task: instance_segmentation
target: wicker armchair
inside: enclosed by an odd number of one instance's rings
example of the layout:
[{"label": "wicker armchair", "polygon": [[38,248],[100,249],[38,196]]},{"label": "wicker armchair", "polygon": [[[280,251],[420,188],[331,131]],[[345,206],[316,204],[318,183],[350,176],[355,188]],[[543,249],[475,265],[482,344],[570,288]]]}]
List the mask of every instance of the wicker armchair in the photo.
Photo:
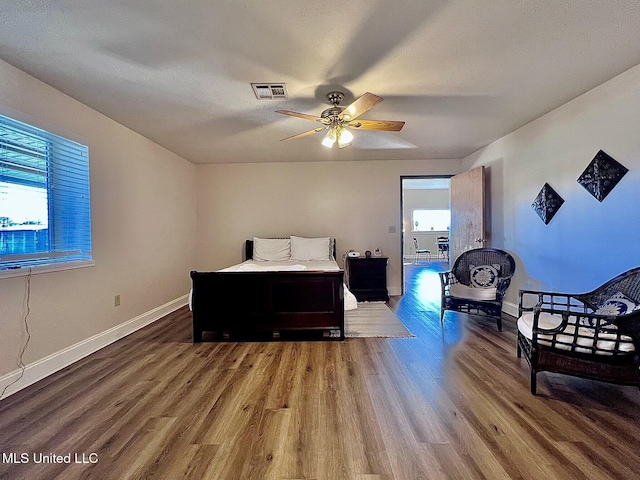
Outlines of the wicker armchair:
[{"label": "wicker armchair", "polygon": [[504,294],[509,286],[515,270],[515,261],[510,254],[502,250],[490,248],[480,248],[463,252],[455,261],[451,271],[439,272],[441,283],[441,322],[446,310],[489,316],[496,319],[498,330],[502,330],[501,312]]},{"label": "wicker armchair", "polygon": [[530,366],[531,393],[536,395],[536,374],[542,371],[554,372],[612,383],[640,386],[640,266],[623,273],[590,292],[578,294],[523,290],[519,291],[519,310],[517,348],[517,356],[521,357],[523,353]]}]

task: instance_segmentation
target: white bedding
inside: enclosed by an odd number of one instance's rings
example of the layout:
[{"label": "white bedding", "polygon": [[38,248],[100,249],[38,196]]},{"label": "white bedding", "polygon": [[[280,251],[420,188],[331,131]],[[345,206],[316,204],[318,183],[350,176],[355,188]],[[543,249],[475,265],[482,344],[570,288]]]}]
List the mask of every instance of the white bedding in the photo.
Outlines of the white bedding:
[{"label": "white bedding", "polygon": [[[247,261],[219,270],[219,272],[234,272],[267,271],[339,271],[340,268],[336,261],[332,260],[308,261],[263,261],[247,260]],[[348,289],[344,284],[344,303],[345,311],[352,310],[357,308],[357,299]],[[192,305],[191,300],[192,291],[190,292],[189,299],[189,304],[190,310]]]},{"label": "white bedding", "polygon": [[265,261],[247,260],[247,261],[219,270],[221,272],[252,271],[339,271],[340,269],[336,261],[332,260],[308,261],[293,260],[283,261]]}]

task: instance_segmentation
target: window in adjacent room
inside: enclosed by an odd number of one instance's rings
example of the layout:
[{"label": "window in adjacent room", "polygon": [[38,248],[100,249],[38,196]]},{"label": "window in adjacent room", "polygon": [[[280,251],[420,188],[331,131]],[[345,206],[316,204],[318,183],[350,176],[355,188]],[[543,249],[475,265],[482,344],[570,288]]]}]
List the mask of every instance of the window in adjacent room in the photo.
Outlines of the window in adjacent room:
[{"label": "window in adjacent room", "polygon": [[412,229],[417,232],[436,231],[449,231],[451,220],[451,214],[449,209],[414,209],[412,212]]},{"label": "window in adjacent room", "polygon": [[92,264],[91,224],[88,150],[86,146],[0,115],[0,271],[28,267],[58,266],[66,268],[73,265]]}]

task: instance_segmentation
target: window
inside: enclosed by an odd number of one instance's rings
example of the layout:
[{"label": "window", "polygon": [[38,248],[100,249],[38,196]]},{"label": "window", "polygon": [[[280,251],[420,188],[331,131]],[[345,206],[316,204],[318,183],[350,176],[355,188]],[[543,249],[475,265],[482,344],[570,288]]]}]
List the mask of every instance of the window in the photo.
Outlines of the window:
[{"label": "window", "polygon": [[11,269],[72,263],[92,261],[88,147],[0,115],[0,269]]},{"label": "window", "polygon": [[451,219],[450,209],[416,209],[412,211],[412,227],[413,231],[448,231],[450,227]]}]

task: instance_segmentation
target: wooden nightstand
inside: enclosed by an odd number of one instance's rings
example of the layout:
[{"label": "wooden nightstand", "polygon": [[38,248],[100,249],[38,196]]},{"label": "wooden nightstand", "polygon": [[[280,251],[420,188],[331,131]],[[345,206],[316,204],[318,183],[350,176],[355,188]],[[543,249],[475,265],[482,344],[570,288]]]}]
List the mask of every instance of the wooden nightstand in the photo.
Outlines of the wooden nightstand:
[{"label": "wooden nightstand", "polygon": [[358,301],[388,301],[389,299],[386,283],[386,269],[388,262],[388,257],[361,257],[355,258],[351,257],[347,257],[345,261],[345,276],[347,285],[349,289],[356,297]]}]

